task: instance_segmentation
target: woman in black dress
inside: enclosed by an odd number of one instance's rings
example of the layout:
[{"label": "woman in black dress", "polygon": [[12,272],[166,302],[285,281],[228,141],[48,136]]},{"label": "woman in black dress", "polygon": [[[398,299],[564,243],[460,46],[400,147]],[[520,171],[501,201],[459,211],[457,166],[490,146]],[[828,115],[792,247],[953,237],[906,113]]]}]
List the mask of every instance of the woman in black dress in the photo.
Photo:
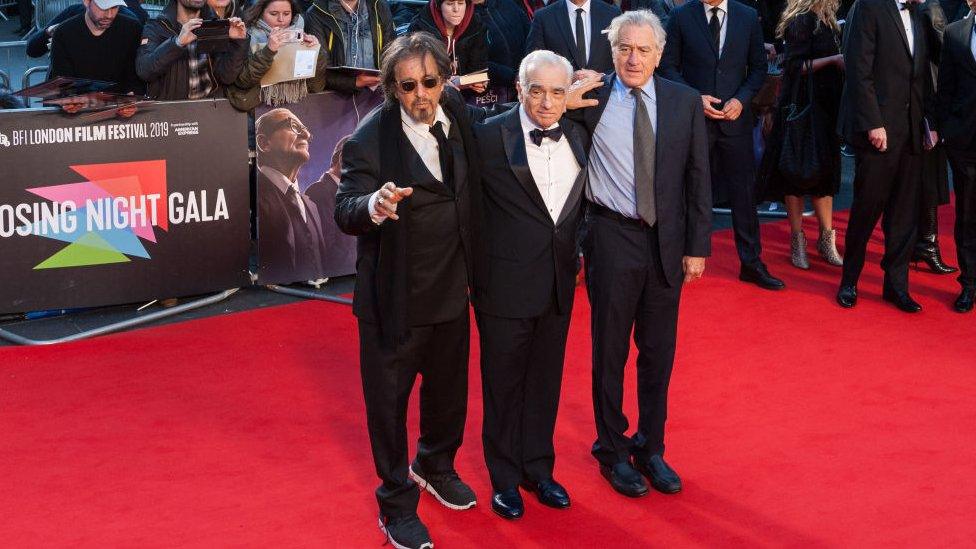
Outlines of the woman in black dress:
[{"label": "woman in black dress", "polygon": [[[840,32],[836,17],[839,0],[790,0],[777,29],[777,36],[785,41],[784,75],[776,118],[760,173],[760,182],[766,198],[785,201],[791,228],[791,260],[794,265],[803,269],[810,268],[806,253],[806,240],[802,228],[803,196],[810,196],[820,225],[818,249],[824,260],[832,265],[842,265],[842,259],[837,251],[835,232],[832,226],[833,197],[839,190],[841,176],[840,155],[840,142],[836,129],[843,79],[843,57],[839,52]],[[785,108],[792,102],[794,86],[799,86],[796,95],[800,104],[806,104],[809,62],[812,62],[814,132],[822,168],[819,176],[811,181],[797,181],[783,175],[778,168],[783,131]]]}]

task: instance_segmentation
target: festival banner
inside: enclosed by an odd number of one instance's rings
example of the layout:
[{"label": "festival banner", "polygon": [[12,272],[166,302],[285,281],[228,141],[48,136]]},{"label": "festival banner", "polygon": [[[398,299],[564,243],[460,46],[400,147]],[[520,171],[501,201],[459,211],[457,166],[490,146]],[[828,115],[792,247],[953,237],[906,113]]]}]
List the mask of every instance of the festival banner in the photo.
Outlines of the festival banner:
[{"label": "festival banner", "polygon": [[143,104],[131,118],[82,115],[68,116],[55,109],[0,111],[0,285],[0,313],[110,305],[192,295],[248,284],[249,206],[246,116],[234,110],[225,99],[187,102]]},{"label": "festival banner", "polygon": [[334,221],[335,198],[340,177],[342,145],[364,117],[383,101],[380,91],[363,90],[352,95],[329,92],[311,95],[298,103],[275,109],[263,106],[256,109],[255,138],[257,161],[256,179],[258,284],[277,284],[312,280],[355,273],[356,238],[341,233]]}]

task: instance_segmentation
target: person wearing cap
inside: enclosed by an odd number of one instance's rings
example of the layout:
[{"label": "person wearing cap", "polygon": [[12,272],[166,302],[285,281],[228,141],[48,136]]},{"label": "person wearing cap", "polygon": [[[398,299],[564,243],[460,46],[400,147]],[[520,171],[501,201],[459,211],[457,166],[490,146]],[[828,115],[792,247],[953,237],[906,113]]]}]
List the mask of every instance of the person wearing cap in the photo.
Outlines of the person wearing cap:
[{"label": "person wearing cap", "polygon": [[126,5],[123,0],[83,0],[84,12],[67,20],[56,28],[52,38],[51,51],[51,69],[48,74],[51,79],[62,76],[115,82],[111,92],[144,94],[145,86],[135,72],[135,59],[143,27],[139,22],[128,17],[117,17],[120,8]]}]

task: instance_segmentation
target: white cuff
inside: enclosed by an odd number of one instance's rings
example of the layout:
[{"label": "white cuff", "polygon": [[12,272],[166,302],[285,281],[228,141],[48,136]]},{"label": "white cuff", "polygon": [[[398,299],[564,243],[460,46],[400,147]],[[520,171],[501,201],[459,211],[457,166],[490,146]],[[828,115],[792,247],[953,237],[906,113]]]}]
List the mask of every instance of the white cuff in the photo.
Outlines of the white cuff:
[{"label": "white cuff", "polygon": [[[388,217],[387,214],[379,213],[376,208],[376,204],[379,198],[379,191],[375,191],[370,197],[368,204],[368,212],[374,224],[379,225],[383,223]],[[393,204],[393,210],[396,211],[396,204]]]}]

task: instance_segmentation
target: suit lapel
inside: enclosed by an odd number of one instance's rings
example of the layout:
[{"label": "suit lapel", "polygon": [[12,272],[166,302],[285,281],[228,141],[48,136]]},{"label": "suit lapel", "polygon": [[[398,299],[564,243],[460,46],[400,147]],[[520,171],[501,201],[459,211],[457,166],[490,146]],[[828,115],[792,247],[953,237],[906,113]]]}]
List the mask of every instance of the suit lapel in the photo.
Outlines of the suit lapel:
[{"label": "suit lapel", "polygon": [[400,139],[400,145],[405,166],[404,174],[407,174],[409,185],[423,188],[431,192],[442,195],[450,196],[450,191],[445,184],[437,180],[430,171],[401,128],[399,131]]},{"label": "suit lapel", "polygon": [[589,60],[605,58],[609,52],[609,42],[607,36],[601,32],[609,26],[610,21],[606,18],[601,10],[605,7],[601,1],[591,1],[591,7],[590,11],[591,23],[590,52],[588,56]]},{"label": "suit lapel", "polygon": [[[688,8],[694,10],[694,18],[701,28],[706,41],[716,56],[718,56],[718,51],[711,37],[711,32],[708,25],[708,21],[705,15],[705,8],[703,3],[699,1],[695,1],[691,3],[696,7]],[[730,14],[726,14],[727,19]]]},{"label": "suit lapel", "polygon": [[604,78],[604,84],[594,91],[594,97],[598,102],[598,106],[586,108],[584,112],[584,119],[586,127],[591,131],[594,131],[600,120],[605,109],[616,78],[615,73],[612,73]]},{"label": "suit lapel", "polygon": [[[656,196],[660,197],[664,186],[658,183],[662,180],[658,176],[667,158],[668,150],[668,141],[660,137],[681,134],[681,128],[679,128],[668,106],[676,103],[672,100],[671,87],[666,85],[659,76],[654,76],[656,102],[657,122],[655,133],[655,170],[654,187]],[[659,199],[656,204],[662,204]]]},{"label": "suit lapel", "polygon": [[568,9],[567,4],[568,0],[563,0],[557,3],[557,7],[552,9],[557,9],[562,10],[557,15],[556,20],[563,37],[564,41],[569,47],[575,65],[580,68],[584,68],[582,61],[579,57],[575,38],[569,18]]},{"label": "suit lapel", "polygon": [[974,40],[973,36],[974,16],[970,15],[964,20],[964,24],[959,26],[961,35],[959,39],[962,49],[962,54],[967,61],[968,66],[974,71],[976,71],[976,59],[972,52],[972,45],[971,41]]},{"label": "suit lapel", "polygon": [[586,183],[587,171],[585,159],[585,152],[581,143],[580,138],[576,132],[578,126],[563,125],[564,137],[568,141],[580,167],[580,170],[556,222],[556,226],[560,225],[568,219],[578,205]]},{"label": "suit lapel", "polygon": [[551,222],[551,218],[529,168],[526,151],[526,146],[520,120],[519,108],[513,108],[505,114],[506,119],[501,126],[503,144],[510,168],[523,189],[542,214],[545,219]]},{"label": "suit lapel", "polygon": [[912,55],[907,35],[897,7],[895,5],[894,1],[890,0],[884,2],[885,7],[883,8],[887,12],[902,38],[906,51],[911,58]]},{"label": "suit lapel", "polygon": [[737,44],[737,37],[743,35],[739,34],[733,34],[738,32],[737,24],[741,22],[734,0],[730,0],[727,5],[728,10],[725,16],[724,26],[726,27],[726,38],[724,46],[719,55],[719,59],[724,58],[726,54],[733,46]]}]

